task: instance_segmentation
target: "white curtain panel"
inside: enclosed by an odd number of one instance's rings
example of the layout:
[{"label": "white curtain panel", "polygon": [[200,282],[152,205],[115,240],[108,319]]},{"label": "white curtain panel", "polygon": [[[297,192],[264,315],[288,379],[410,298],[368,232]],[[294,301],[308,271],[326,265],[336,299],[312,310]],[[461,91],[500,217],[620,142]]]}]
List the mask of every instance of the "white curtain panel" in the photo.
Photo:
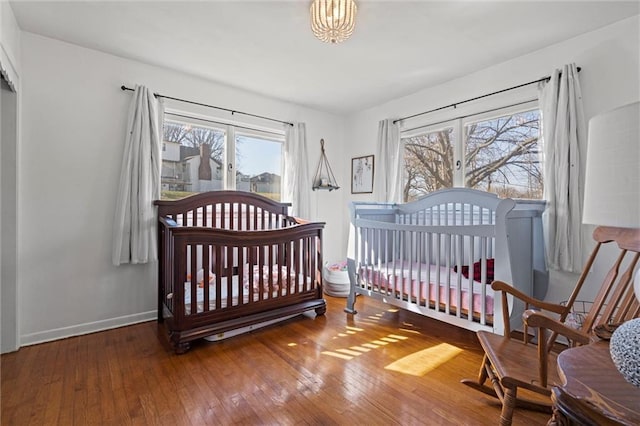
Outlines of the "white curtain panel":
[{"label": "white curtain panel", "polygon": [[399,123],[393,123],[394,119],[384,119],[379,122],[375,164],[374,188],[373,189],[375,201],[384,202],[393,202],[398,203],[402,202],[402,186],[403,154],[400,139]]},{"label": "white curtain panel", "polygon": [[155,97],[151,90],[143,86],[136,85],[129,111],[126,137],[115,214],[113,234],[112,260],[115,266],[125,263],[139,264],[157,260],[156,209],[152,202],[160,197],[161,147],[163,106]]},{"label": "white curtain panel", "polygon": [[582,98],[576,64],[564,65],[562,70],[555,69],[549,81],[540,85],[539,92],[539,100],[542,112],[542,124],[544,167],[544,197],[547,203],[543,218],[543,224],[548,268],[572,272],[581,272],[583,263],[581,226],[582,210],[582,201],[584,197],[584,174],[581,170],[581,163],[586,153],[586,128],[583,111]]},{"label": "white curtain panel", "polygon": [[311,208],[310,194],[311,188],[311,183],[309,175],[309,165],[305,123],[294,123],[294,125],[285,124],[284,165],[284,186],[283,190],[284,200],[290,201],[292,205],[290,213],[293,216],[310,220]]}]

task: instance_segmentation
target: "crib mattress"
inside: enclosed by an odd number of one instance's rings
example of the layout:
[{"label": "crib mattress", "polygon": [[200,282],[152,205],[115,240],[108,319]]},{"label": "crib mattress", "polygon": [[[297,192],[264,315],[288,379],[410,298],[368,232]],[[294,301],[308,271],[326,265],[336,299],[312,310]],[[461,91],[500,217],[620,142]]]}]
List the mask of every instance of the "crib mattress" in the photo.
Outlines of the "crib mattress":
[{"label": "crib mattress", "polygon": [[369,290],[390,296],[400,295],[425,303],[428,294],[428,299],[431,304],[436,304],[437,290],[439,288],[438,304],[458,308],[458,279],[460,279],[461,307],[464,312],[469,310],[469,295],[470,281],[472,284],[472,302],[473,312],[479,314],[483,304],[482,290],[485,286],[485,295],[484,299],[485,311],[488,315],[492,315],[494,307],[493,291],[489,284],[484,284],[462,275],[450,268],[422,263],[403,264],[399,261],[378,265],[361,266],[359,273]]},{"label": "crib mattress", "polygon": [[[231,301],[230,306],[236,306],[242,304],[246,304],[250,302],[249,289],[249,283],[241,283],[238,276],[233,275],[231,285],[231,296],[229,299],[229,287],[227,284],[227,277],[221,277],[220,300],[220,309],[226,308]],[[262,300],[278,298],[290,294],[303,292],[310,288],[311,280],[308,276],[305,281],[305,277],[300,274],[296,291],[295,276],[293,274],[289,288],[286,285],[286,280],[282,285],[277,284],[272,287],[277,288],[270,292],[268,288],[268,282],[264,282],[265,289],[262,292]],[[190,315],[192,307],[192,299],[191,282],[184,282],[184,293],[185,315]],[[212,279],[209,283],[209,311],[217,310],[216,305],[217,298],[216,289],[216,280]],[[196,288],[197,312],[203,312],[205,300],[204,287],[199,284]],[[252,301],[256,302],[260,300],[260,292],[258,288],[259,282],[254,282],[254,288]],[[242,286],[242,301],[240,304],[240,289]]]}]

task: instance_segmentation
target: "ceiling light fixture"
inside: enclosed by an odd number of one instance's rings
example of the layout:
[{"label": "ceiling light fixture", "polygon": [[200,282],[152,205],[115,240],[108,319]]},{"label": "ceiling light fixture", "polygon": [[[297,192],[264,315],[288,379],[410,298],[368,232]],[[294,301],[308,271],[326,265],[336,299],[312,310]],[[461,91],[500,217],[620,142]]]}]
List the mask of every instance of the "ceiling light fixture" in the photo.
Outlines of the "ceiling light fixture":
[{"label": "ceiling light fixture", "polygon": [[311,16],[311,27],[314,34],[317,38],[324,42],[339,43],[350,37],[353,32],[355,25],[355,17],[357,10],[357,6],[354,0],[313,0],[310,10]]}]

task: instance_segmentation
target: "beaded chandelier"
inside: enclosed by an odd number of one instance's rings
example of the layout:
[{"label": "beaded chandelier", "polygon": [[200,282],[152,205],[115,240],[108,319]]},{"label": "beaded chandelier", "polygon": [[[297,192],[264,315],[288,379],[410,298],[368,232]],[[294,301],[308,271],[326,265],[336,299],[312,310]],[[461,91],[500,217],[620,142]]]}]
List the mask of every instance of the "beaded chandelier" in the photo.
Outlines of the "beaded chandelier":
[{"label": "beaded chandelier", "polygon": [[313,0],[310,10],[311,16],[311,27],[314,34],[317,38],[324,42],[339,43],[350,37],[353,32],[355,25],[355,17],[357,10],[357,6],[354,0]]}]

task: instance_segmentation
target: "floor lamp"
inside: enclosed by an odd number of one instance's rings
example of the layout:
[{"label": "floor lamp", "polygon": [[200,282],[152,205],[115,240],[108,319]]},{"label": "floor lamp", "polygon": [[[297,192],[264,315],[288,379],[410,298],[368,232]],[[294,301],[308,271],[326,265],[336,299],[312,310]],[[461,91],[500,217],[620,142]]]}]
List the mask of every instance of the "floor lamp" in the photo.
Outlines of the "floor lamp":
[{"label": "floor lamp", "polygon": [[[640,228],[640,102],[635,102],[595,116],[589,121],[589,139],[588,143],[583,222],[589,224],[631,228]],[[640,318],[626,322],[616,329],[610,341],[610,350],[613,362],[628,382],[640,387]],[[640,302],[640,270],[637,270],[634,281],[636,296]]]}]

